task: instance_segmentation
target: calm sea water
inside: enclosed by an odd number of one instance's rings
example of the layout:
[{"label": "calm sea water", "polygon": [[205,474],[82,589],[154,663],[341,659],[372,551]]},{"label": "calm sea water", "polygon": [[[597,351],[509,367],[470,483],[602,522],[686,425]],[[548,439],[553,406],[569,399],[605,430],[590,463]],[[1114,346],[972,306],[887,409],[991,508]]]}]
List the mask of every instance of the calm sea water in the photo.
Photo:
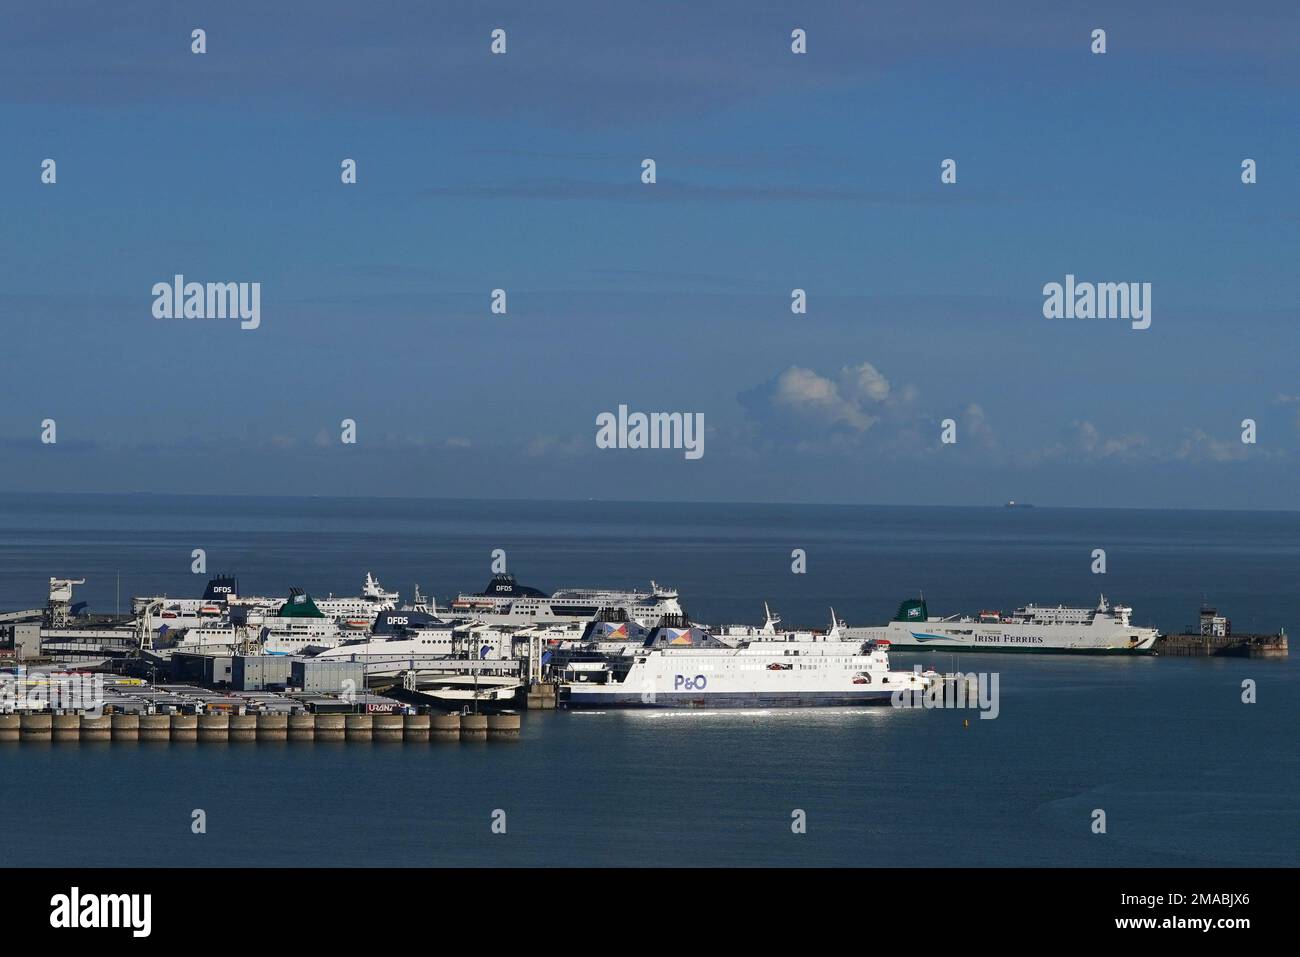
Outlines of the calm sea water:
[{"label": "calm sea water", "polygon": [[[982,721],[973,712],[866,709],[854,711],[527,713],[521,743],[469,745],[0,745],[0,820],[23,823],[4,830],[6,858],[36,864],[579,865],[1294,865],[1300,861],[1300,755],[1295,734],[1300,682],[1296,659],[1106,659],[1005,655],[897,655],[894,661],[1000,673],[1001,714]],[[233,570],[248,593],[277,594],[296,584],[318,593],[355,594],[367,569],[408,596],[412,582],[440,600],[487,583],[492,549],[505,548],[511,572],[536,587],[672,584],[698,621],[760,622],[765,599],[793,625],[824,625],[831,607],[852,624],[878,623],[922,589],[934,613],[1009,608],[1029,601],[1091,603],[1100,591],[1136,607],[1135,619],[1175,632],[1193,623],[1202,600],[1216,603],[1242,632],[1300,624],[1300,514],[1279,513],[501,502],[0,495],[0,609],[40,606],[49,576],[86,577],[78,596],[103,612],[137,592],[197,595],[206,579],[190,573],[191,550],[205,548],[210,572]],[[207,811],[208,834],[189,831],[194,808]],[[794,548],[807,552],[807,574],[790,573]],[[1090,573],[1095,548],[1106,549],[1107,574]],[[1258,704],[1240,703],[1245,679],[1257,682]],[[1096,808],[1107,814],[1107,834],[1090,833]],[[790,831],[795,809],[807,813],[807,834]],[[497,809],[506,812],[506,834],[490,830]]]}]

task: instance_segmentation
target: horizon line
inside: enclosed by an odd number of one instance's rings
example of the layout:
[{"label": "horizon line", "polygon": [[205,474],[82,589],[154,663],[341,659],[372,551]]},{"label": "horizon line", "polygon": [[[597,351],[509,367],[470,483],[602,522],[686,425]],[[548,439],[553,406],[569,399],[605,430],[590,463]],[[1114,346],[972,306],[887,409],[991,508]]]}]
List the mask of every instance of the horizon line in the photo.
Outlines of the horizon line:
[{"label": "horizon line", "polygon": [[0,490],[0,496],[59,497],[93,496],[102,497],[208,498],[215,499],[276,499],[290,501],[313,500],[423,502],[456,502],[564,504],[583,503],[625,505],[694,505],[835,508],[1001,509],[1009,508],[1041,510],[1189,512],[1214,512],[1264,514],[1296,514],[1300,509],[1272,508],[1218,508],[1206,506],[1078,505],[1042,504],[1011,499],[1001,503],[947,504],[904,502],[839,502],[679,499],[628,499],[583,497],[567,498],[542,498],[508,497],[316,494],[180,492],[164,492],[145,490],[121,491],[64,491]]}]

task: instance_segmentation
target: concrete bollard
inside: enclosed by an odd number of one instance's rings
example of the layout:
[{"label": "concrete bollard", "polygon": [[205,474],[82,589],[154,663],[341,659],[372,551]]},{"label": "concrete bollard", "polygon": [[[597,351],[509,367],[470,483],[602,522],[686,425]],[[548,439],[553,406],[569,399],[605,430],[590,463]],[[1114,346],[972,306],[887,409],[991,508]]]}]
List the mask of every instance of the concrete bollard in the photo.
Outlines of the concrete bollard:
[{"label": "concrete bollard", "polygon": [[487,716],[483,715],[470,714],[461,716],[460,723],[460,734],[461,740],[471,740],[482,741],[487,739]]},{"label": "concrete bollard", "polygon": [[137,741],[139,736],[140,715],[135,714],[112,714],[111,719],[111,740],[116,741]]},{"label": "concrete bollard", "polygon": [[242,742],[255,741],[257,734],[257,714],[246,714],[229,716],[229,727],[228,740]]},{"label": "concrete bollard", "polygon": [[431,719],[429,715],[405,715],[403,725],[403,736],[406,741],[413,741],[428,742],[430,738]]},{"label": "concrete bollard", "polygon": [[0,715],[0,742],[17,741],[20,739],[21,717],[17,714],[9,714],[7,715]]},{"label": "concrete bollard", "polygon": [[404,726],[402,714],[377,713],[373,715],[373,740],[390,742],[402,740]]},{"label": "concrete bollard", "polygon": [[199,718],[199,715],[172,714],[170,725],[170,741],[196,741]]},{"label": "concrete bollard", "polygon": [[197,730],[197,740],[205,742],[225,742],[229,741],[230,715],[223,713],[210,713],[199,716]]},{"label": "concrete bollard", "polygon": [[170,741],[170,727],[171,715],[165,714],[155,714],[153,715],[141,715],[139,719],[139,740],[144,741]]},{"label": "concrete bollard", "polygon": [[20,719],[20,735],[22,740],[39,740],[48,741],[52,739],[53,716],[48,713],[23,713]]},{"label": "concrete bollard", "polygon": [[373,740],[373,716],[369,714],[348,714],[345,721],[346,739],[350,741],[359,740]]},{"label": "concrete bollard", "polygon": [[489,740],[519,740],[521,727],[521,719],[519,714],[511,713],[504,713],[487,716],[487,736]]},{"label": "concrete bollard", "polygon": [[282,741],[287,740],[288,726],[288,714],[261,714],[257,716],[256,731],[256,738],[260,741]]},{"label": "concrete bollard", "polygon": [[54,741],[75,742],[80,740],[81,724],[81,715],[73,713],[52,716],[52,737]]},{"label": "concrete bollard", "polygon": [[461,718],[459,714],[436,714],[431,716],[431,741],[455,741],[460,739]]},{"label": "concrete bollard", "polygon": [[287,735],[289,740],[300,741],[313,741],[316,735],[316,717],[308,712],[301,714],[293,714],[288,717]]},{"label": "concrete bollard", "polygon": [[553,683],[539,683],[528,688],[525,697],[525,704],[528,709],[549,710],[556,710],[558,702],[558,694],[557,685]]},{"label": "concrete bollard", "polygon": [[89,715],[81,715],[80,741],[106,741],[112,738],[112,717],[108,715],[93,716]]},{"label": "concrete bollard", "polygon": [[315,740],[320,741],[341,741],[345,739],[345,714],[315,714]]}]

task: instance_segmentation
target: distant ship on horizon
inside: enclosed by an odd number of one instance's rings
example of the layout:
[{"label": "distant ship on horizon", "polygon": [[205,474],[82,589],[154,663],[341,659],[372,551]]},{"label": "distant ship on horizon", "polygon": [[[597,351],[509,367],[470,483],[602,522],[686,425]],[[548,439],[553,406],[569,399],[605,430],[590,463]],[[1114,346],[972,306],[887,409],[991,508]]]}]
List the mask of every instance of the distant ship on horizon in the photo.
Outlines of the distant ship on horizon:
[{"label": "distant ship on horizon", "polygon": [[1005,507],[1010,508],[1033,508],[1034,506],[1030,503],[1018,502],[1014,500],[1009,500],[1005,503]]}]

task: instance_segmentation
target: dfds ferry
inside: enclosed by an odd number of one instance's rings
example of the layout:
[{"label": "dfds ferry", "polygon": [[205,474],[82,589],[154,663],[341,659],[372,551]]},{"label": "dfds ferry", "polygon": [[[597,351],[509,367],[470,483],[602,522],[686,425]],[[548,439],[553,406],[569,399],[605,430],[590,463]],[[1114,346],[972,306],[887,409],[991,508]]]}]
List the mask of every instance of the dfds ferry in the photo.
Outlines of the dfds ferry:
[{"label": "dfds ferry", "polygon": [[[133,612],[138,616],[147,615],[146,627],[156,630],[165,625],[171,633],[224,627],[223,620],[232,608],[242,607],[274,615],[283,603],[281,599],[241,595],[237,579],[231,576],[219,576],[209,581],[201,599],[169,599],[164,596],[133,598]],[[338,597],[331,595],[314,603],[324,618],[337,619],[343,629],[368,630],[377,612],[396,608],[399,593],[385,591],[371,572],[366,572],[361,595],[357,597]]]},{"label": "dfds ferry", "polygon": [[1000,611],[983,611],[977,616],[930,617],[924,599],[903,601],[895,618],[884,627],[852,628],[845,630],[847,635],[865,640],[886,639],[898,650],[916,650],[1020,652],[1092,654],[1149,654],[1159,634],[1157,629],[1131,625],[1132,608],[1122,605],[1110,606],[1103,594],[1096,608],[1026,605],[1005,616]]},{"label": "dfds ferry", "polygon": [[212,624],[226,614],[228,608],[240,600],[237,578],[222,575],[209,580],[201,599],[170,599],[165,596],[135,597],[132,601],[133,614],[137,616],[147,616],[146,626],[153,631],[165,626],[172,632],[204,627]]},{"label": "dfds ferry", "polygon": [[638,652],[596,661],[572,661],[564,668],[560,699],[572,708],[606,707],[712,708],[842,706],[889,704],[894,693],[901,690],[923,691],[934,681],[934,675],[889,671],[888,642],[771,640],[757,639],[730,647],[699,628],[657,628]]}]

